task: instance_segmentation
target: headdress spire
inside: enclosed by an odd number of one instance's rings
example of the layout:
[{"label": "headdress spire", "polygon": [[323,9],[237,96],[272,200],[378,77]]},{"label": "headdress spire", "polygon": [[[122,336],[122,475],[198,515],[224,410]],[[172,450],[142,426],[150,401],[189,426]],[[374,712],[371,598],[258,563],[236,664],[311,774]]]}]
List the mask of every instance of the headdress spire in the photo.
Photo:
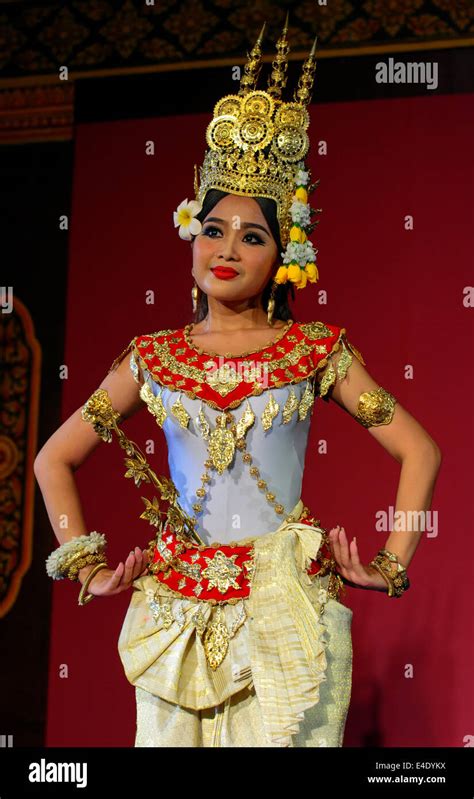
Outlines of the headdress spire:
[{"label": "headdress spire", "polygon": [[315,38],[310,52],[302,67],[302,72],[298,82],[298,86],[294,93],[294,100],[304,105],[308,105],[311,100],[314,77],[317,64],[316,59],[316,55],[317,35]]},{"label": "headdress spire", "polygon": [[247,62],[244,68],[244,74],[240,80],[239,96],[245,96],[250,91],[256,87],[261,68],[262,51],[261,47],[263,40],[264,33],[266,25],[266,21],[265,21],[255,44],[250,53],[247,53]]},{"label": "headdress spire", "polygon": [[272,70],[268,80],[268,94],[277,99],[281,99],[282,89],[286,86],[287,78],[287,57],[289,50],[289,45],[286,36],[288,30],[289,16],[289,12],[287,12],[285,23],[281,34],[276,44],[277,54],[272,64]]}]

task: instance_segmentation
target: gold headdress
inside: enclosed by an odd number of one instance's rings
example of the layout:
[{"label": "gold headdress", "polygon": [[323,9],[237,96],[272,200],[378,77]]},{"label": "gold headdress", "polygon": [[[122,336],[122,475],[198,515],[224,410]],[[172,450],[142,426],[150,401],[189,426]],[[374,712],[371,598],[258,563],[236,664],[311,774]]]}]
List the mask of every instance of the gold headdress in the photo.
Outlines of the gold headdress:
[{"label": "gold headdress", "polygon": [[310,102],[316,64],[315,56],[317,37],[305,62],[291,103],[280,99],[287,80],[287,57],[289,50],[287,39],[288,13],[284,27],[276,46],[277,52],[268,81],[267,91],[256,88],[261,65],[261,46],[266,22],[248,58],[238,93],[224,96],[215,105],[212,120],[206,129],[206,141],[209,146],[200,169],[200,184],[195,164],[194,171],[195,200],[182,202],[174,214],[174,221],[182,238],[189,240],[201,230],[201,223],[194,217],[200,211],[207,192],[212,188],[243,196],[271,198],[275,200],[282,244],[285,249],[281,254],[284,266],[280,267],[275,277],[277,284],[290,280],[299,288],[303,288],[307,281],[316,282],[318,275],[315,262],[316,252],[307,236],[318,223],[309,221],[311,214],[320,210],[310,208],[307,202],[308,195],[320,182],[308,186],[310,173],[303,162],[310,145],[307,131],[310,121],[307,106]]}]

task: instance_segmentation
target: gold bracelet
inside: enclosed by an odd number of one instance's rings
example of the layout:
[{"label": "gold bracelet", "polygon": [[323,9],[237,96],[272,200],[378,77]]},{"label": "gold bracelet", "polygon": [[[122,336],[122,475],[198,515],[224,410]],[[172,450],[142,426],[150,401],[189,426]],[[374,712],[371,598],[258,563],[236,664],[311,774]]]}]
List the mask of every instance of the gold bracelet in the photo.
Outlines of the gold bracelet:
[{"label": "gold bracelet", "polygon": [[85,566],[100,563],[107,563],[107,556],[103,553],[96,553],[86,554],[80,553],[74,556],[73,560],[69,561],[66,567],[66,575],[71,581],[79,581],[79,571],[83,569]]},{"label": "gold bracelet", "polygon": [[[410,586],[410,582],[406,570],[398,560],[398,555],[385,549],[381,549],[370,563],[383,576],[389,581],[389,586],[388,597],[399,598]],[[392,562],[396,564],[396,572],[394,572],[391,566]]]},{"label": "gold bracelet", "polygon": [[93,599],[94,595],[90,593],[86,596],[85,595],[87,588],[95,574],[103,568],[107,568],[108,564],[106,563],[100,562],[93,568],[87,576],[82,586],[79,596],[78,601],[78,605],[82,606],[88,603]]},{"label": "gold bracelet", "polygon": [[394,592],[394,586],[391,577],[382,569],[378,563],[373,560],[370,564],[384,579],[388,586],[388,590],[387,592],[389,597],[393,596]]}]

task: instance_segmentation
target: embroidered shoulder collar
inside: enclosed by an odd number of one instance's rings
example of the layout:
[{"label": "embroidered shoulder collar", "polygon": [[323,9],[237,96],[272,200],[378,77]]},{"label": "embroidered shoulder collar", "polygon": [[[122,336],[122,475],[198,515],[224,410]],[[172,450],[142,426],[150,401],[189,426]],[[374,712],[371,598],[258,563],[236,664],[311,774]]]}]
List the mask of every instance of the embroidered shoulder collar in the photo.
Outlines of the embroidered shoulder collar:
[{"label": "embroidered shoulder collar", "polygon": [[185,337],[185,328],[168,329],[135,337],[121,355],[112,365],[109,371],[113,370],[127,352],[131,351],[134,368],[148,371],[152,380],[163,387],[180,392],[193,399],[198,398],[219,410],[237,408],[247,397],[259,395],[265,391],[312,378],[327,365],[329,356],[339,350],[346,333],[345,328],[317,321],[306,323],[293,322],[288,330],[272,344],[250,353],[236,357],[214,356],[199,351],[194,345],[190,346]]},{"label": "embroidered shoulder collar", "polygon": [[259,353],[273,346],[282,340],[295,323],[292,319],[289,319],[282,328],[280,328],[279,334],[267,345],[256,348],[237,355],[232,353],[228,352],[223,355],[211,351],[207,351],[199,347],[193,343],[190,336],[192,331],[193,324],[191,323],[185,326],[183,330],[183,337],[189,349],[206,356],[221,358],[236,358],[241,359],[246,357],[249,355]]}]

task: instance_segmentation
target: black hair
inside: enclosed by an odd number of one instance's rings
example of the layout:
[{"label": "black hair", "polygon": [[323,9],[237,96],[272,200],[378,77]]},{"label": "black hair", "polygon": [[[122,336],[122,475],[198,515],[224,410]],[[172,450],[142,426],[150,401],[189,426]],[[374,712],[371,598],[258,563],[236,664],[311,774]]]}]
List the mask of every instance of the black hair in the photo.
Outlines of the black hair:
[{"label": "black hair", "polygon": [[[293,284],[289,281],[284,284],[278,284],[273,296],[275,303],[272,319],[286,321],[291,318],[296,322],[288,301],[288,294],[291,293],[291,298],[293,302],[295,297]],[[276,243],[279,256],[283,249],[280,236],[279,224],[277,216],[276,202],[272,199],[260,197],[254,197],[261,209]],[[211,189],[206,194],[201,211],[195,216],[202,223],[214,206],[230,193],[215,189]],[[196,324],[206,317],[208,310],[208,303],[207,294],[198,287],[197,307],[192,321]],[[264,289],[261,296],[261,306],[266,311],[272,287],[274,274],[272,275]]]}]

